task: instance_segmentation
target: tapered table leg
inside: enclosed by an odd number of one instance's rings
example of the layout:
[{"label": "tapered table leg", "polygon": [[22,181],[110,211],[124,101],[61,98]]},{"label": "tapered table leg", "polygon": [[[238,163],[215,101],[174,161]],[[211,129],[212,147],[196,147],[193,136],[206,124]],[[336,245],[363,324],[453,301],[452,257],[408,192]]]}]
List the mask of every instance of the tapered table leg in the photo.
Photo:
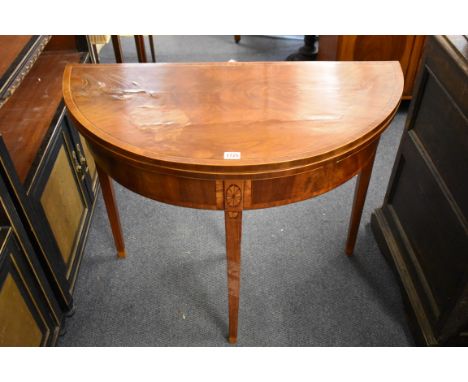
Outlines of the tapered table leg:
[{"label": "tapered table leg", "polygon": [[236,343],[237,339],[238,318],[240,287],[240,267],[241,247],[242,225],[243,189],[243,181],[238,182],[224,182],[224,188],[225,220],[226,242],[227,268],[228,290],[229,326],[229,332],[228,339],[230,343]]},{"label": "tapered table leg", "polygon": [[377,143],[376,142],[374,152],[368,163],[361,169],[357,179],[352,210],[348,232],[348,235],[345,250],[346,255],[351,256],[353,253],[356,241],[358,231],[366,196],[375,157],[375,151],[377,147]]},{"label": "tapered table leg", "polygon": [[105,171],[98,166],[96,166],[104,200],[114,239],[115,245],[117,250],[117,254],[118,258],[126,258],[125,249],[122,231],[121,227],[119,214],[117,208],[114,192],[111,179]]},{"label": "tapered table leg", "polygon": [[228,339],[230,343],[236,343],[237,339],[238,318],[240,283],[240,256],[242,221],[242,212],[225,212],[226,241],[227,263],[228,293],[229,321],[229,334]]}]

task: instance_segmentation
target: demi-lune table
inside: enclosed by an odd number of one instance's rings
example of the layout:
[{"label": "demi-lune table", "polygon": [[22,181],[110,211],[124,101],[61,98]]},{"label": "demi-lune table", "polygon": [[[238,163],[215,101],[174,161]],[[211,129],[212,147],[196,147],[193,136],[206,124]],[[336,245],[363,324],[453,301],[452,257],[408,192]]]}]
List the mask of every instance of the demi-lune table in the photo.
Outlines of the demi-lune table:
[{"label": "demi-lune table", "polygon": [[228,340],[233,344],[237,339],[240,280],[242,210],[272,207],[304,200],[326,192],[358,175],[345,252],[352,255],[379,138],[391,121],[399,105],[403,87],[403,77],[399,62],[227,62],[220,63],[70,65],[66,67],[63,80],[63,94],[70,115],[89,145],[95,160],[118,255],[125,258],[124,242],[111,182],[111,178],[134,192],[164,203],[193,208],[225,211],[229,322]]}]

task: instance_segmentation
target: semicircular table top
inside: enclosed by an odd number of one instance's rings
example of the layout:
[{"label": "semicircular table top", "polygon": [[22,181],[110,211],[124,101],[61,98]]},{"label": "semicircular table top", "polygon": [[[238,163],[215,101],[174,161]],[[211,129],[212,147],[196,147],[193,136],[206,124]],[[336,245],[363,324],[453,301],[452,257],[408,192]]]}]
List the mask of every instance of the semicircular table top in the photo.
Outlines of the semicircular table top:
[{"label": "semicircular table top", "polygon": [[[69,65],[64,72],[63,87],[65,102],[74,117],[85,130],[86,137],[94,141],[104,142],[116,151],[141,160],[183,168],[202,167],[211,171],[231,172],[240,167],[259,171],[277,166],[305,164],[341,154],[379,135],[386,126],[399,105],[403,87],[403,78],[399,62],[262,62],[250,63],[230,62],[218,63]],[[240,159],[233,161],[225,160],[225,152],[239,152]]]},{"label": "semicircular table top", "polygon": [[[347,256],[353,253],[379,138],[396,112],[403,90],[403,75],[398,62],[267,62],[230,63],[73,65],[66,67],[63,82],[64,100],[79,130],[90,144],[119,257],[125,257],[125,247],[111,179],[140,194],[161,202],[195,208],[224,210],[226,239],[229,322],[229,342],[236,343],[237,337],[240,284],[240,263],[243,210],[265,208],[297,202],[322,194],[358,175],[345,250]],[[76,171],[85,171],[81,165]]]}]

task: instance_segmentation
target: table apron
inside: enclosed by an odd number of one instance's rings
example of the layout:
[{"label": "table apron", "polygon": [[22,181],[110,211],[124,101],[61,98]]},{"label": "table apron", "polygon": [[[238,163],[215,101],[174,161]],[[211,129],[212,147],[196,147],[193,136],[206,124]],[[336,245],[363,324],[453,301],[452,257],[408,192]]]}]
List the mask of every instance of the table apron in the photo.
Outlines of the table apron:
[{"label": "table apron", "polygon": [[[230,178],[224,179],[213,179],[193,178],[176,175],[160,173],[155,168],[139,166],[89,141],[88,142],[96,162],[109,176],[125,187],[144,196],[164,203],[191,208],[214,210],[224,210],[224,182],[233,182]],[[250,179],[243,177],[244,185],[243,210],[265,208],[283,205],[305,200],[324,193],[344,183],[358,173],[367,163],[373,159],[378,142],[377,138],[361,149],[348,155],[330,159],[322,163],[317,167],[295,174],[272,178]]]}]

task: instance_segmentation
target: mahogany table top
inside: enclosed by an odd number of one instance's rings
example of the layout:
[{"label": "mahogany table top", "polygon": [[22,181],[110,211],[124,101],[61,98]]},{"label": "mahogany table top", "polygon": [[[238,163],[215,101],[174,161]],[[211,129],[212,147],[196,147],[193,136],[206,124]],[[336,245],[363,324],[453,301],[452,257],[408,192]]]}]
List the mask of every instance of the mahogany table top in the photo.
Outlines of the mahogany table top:
[{"label": "mahogany table top", "polygon": [[[393,62],[240,62],[169,64],[73,64],[66,67],[63,80],[63,89],[66,105],[85,131],[86,138],[108,145],[114,151],[135,159],[173,168],[220,174],[232,174],[238,171],[255,173],[280,168],[301,166],[317,162],[352,151],[378,136],[386,126],[398,107],[403,87],[403,77],[399,63]],[[239,153],[240,159],[225,159],[225,153]]]},{"label": "mahogany table top", "polygon": [[64,73],[63,88],[65,102],[79,130],[89,143],[95,162],[119,257],[125,257],[125,247],[113,190],[111,178],[137,193],[165,203],[195,208],[224,210],[225,219],[229,318],[229,342],[234,343],[237,339],[240,280],[240,263],[243,210],[272,207],[304,200],[331,190],[358,174],[345,252],[350,256],[353,252],[380,134],[388,126],[399,104],[403,89],[403,76],[398,62],[303,62],[235,63],[154,64],[68,65]]}]

